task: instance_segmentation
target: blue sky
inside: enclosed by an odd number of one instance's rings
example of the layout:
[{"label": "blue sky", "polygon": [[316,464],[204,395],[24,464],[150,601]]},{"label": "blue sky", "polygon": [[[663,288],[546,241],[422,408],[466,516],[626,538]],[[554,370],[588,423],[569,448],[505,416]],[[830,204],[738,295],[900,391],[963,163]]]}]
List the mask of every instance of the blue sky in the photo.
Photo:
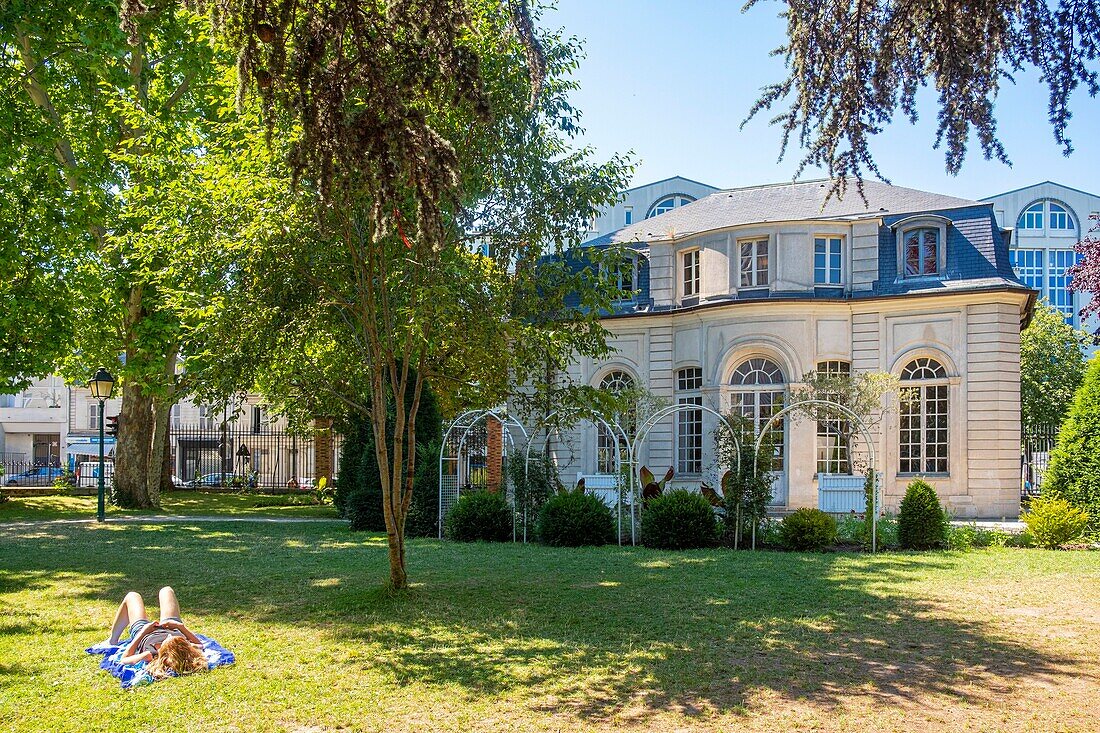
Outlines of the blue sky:
[{"label": "blue sky", "polygon": [[[780,130],[768,125],[766,112],[741,130],[739,126],[764,85],[784,78],[782,59],[768,54],[785,39],[785,24],[776,16],[783,4],[768,0],[742,14],[740,0],[559,0],[557,8],[545,12],[542,25],[560,27],[584,41],[586,54],[575,77],[582,86],[572,99],[583,113],[584,143],[593,146],[603,159],[616,152],[633,152],[638,165],[633,183],[640,184],[680,174],[722,188],[790,180],[802,156],[796,147],[779,163]],[[976,143],[971,145],[961,173],[952,177],[945,172],[943,151],[933,149],[937,109],[933,92],[925,96],[917,126],[900,118],[876,139],[872,149],[883,174],[895,184],[969,198],[980,198],[1048,179],[1099,194],[1100,182],[1094,179],[1100,155],[1100,102],[1079,90],[1075,96],[1069,132],[1076,151],[1067,159],[1056,144],[1046,119],[1047,95],[1033,72],[1002,88],[997,104],[999,136],[1013,165],[984,160]],[[820,177],[820,171],[805,171],[802,178]]]}]

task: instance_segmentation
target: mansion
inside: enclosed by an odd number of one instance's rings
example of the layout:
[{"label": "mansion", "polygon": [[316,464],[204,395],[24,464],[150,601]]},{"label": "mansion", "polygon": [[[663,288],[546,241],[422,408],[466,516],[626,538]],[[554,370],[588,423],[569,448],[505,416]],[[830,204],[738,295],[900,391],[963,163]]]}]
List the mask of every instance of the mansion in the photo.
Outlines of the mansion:
[{"label": "mansion", "polygon": [[[708,409],[741,415],[761,429],[807,372],[887,372],[898,376],[913,397],[885,411],[874,434],[884,507],[896,511],[907,484],[919,475],[933,485],[952,515],[969,518],[1016,518],[1020,500],[1020,330],[1028,321],[1037,294],[1015,275],[1009,255],[1010,231],[998,224],[993,205],[865,180],[865,202],[852,184],[843,200],[827,199],[828,182],[810,181],[716,191],[673,200],[673,206],[590,240],[585,247],[624,246],[630,251],[630,267],[624,267],[623,299],[604,320],[616,353],[604,361],[583,360],[573,366],[571,378],[604,389],[642,388],[666,403],[691,405],[655,425],[637,459],[659,475],[670,465],[676,472],[675,484],[694,488],[714,470],[714,418]],[[819,505],[818,477],[850,470],[825,422],[784,418],[776,431],[773,506],[778,510]],[[595,476],[614,472],[615,439],[603,428],[578,429],[562,473]]]}]

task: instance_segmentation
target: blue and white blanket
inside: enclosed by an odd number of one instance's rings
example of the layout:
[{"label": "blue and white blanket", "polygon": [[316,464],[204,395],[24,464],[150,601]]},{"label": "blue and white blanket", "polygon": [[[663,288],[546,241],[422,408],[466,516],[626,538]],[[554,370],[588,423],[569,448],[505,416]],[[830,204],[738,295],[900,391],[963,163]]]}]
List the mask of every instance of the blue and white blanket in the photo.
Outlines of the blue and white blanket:
[{"label": "blue and white blanket", "polygon": [[[120,660],[129,644],[129,640],[123,640],[116,644],[112,644],[107,640],[86,649],[86,653],[104,655],[100,667],[119,679],[123,688],[128,689],[138,686],[152,683],[156,680],[146,671],[147,663],[143,662],[132,665],[123,665]],[[234,654],[220,645],[216,640],[201,634],[196,634],[202,643],[202,649],[209,669],[234,663],[235,659]]]}]

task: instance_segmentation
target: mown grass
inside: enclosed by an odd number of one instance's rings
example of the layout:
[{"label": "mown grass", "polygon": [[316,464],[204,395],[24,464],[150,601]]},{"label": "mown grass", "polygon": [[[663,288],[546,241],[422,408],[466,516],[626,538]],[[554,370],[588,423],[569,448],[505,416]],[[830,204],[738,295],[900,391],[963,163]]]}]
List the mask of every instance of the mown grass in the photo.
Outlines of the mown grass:
[{"label": "mown grass", "polygon": [[[1001,549],[965,553],[818,555],[718,550],[671,553],[632,548],[554,549],[528,545],[464,545],[420,539],[408,548],[412,590],[392,596],[379,587],[387,567],[383,537],[350,533],[337,524],[178,523],[109,525],[64,524],[0,527],[0,729],[24,731],[225,731],[431,730],[438,731],[561,730],[1094,731],[1100,707],[1100,557],[1096,553]],[[187,622],[237,652],[237,665],[125,693],[82,649],[103,638],[121,595],[139,589],[152,603],[162,583],[176,587]]]},{"label": "mown grass", "polygon": [[[166,514],[190,516],[239,516],[336,518],[335,510],[330,506],[256,506],[268,500],[278,499],[289,495],[266,496],[245,494],[190,491],[172,491],[162,495],[161,510],[126,510],[107,504],[106,511],[108,516],[140,516],[152,514]],[[95,517],[97,499],[93,496],[72,496],[60,494],[46,497],[14,497],[0,505],[0,523],[5,522],[51,519],[86,519]]]}]

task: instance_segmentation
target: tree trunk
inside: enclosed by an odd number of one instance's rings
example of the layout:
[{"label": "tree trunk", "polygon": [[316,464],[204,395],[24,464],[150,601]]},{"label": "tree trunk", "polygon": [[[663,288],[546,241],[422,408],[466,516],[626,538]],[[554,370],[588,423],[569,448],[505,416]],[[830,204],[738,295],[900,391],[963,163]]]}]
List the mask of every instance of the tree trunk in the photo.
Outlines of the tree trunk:
[{"label": "tree trunk", "polygon": [[159,507],[164,463],[165,448],[172,405],[171,400],[153,400],[153,413],[151,423],[151,441],[149,447],[149,455],[147,460],[146,493],[151,506]]},{"label": "tree trunk", "polygon": [[153,431],[153,399],[144,393],[140,385],[132,384],[124,387],[115,459],[115,500],[120,506],[136,508],[149,508],[154,507],[147,489],[147,471],[149,456],[150,436]]}]

